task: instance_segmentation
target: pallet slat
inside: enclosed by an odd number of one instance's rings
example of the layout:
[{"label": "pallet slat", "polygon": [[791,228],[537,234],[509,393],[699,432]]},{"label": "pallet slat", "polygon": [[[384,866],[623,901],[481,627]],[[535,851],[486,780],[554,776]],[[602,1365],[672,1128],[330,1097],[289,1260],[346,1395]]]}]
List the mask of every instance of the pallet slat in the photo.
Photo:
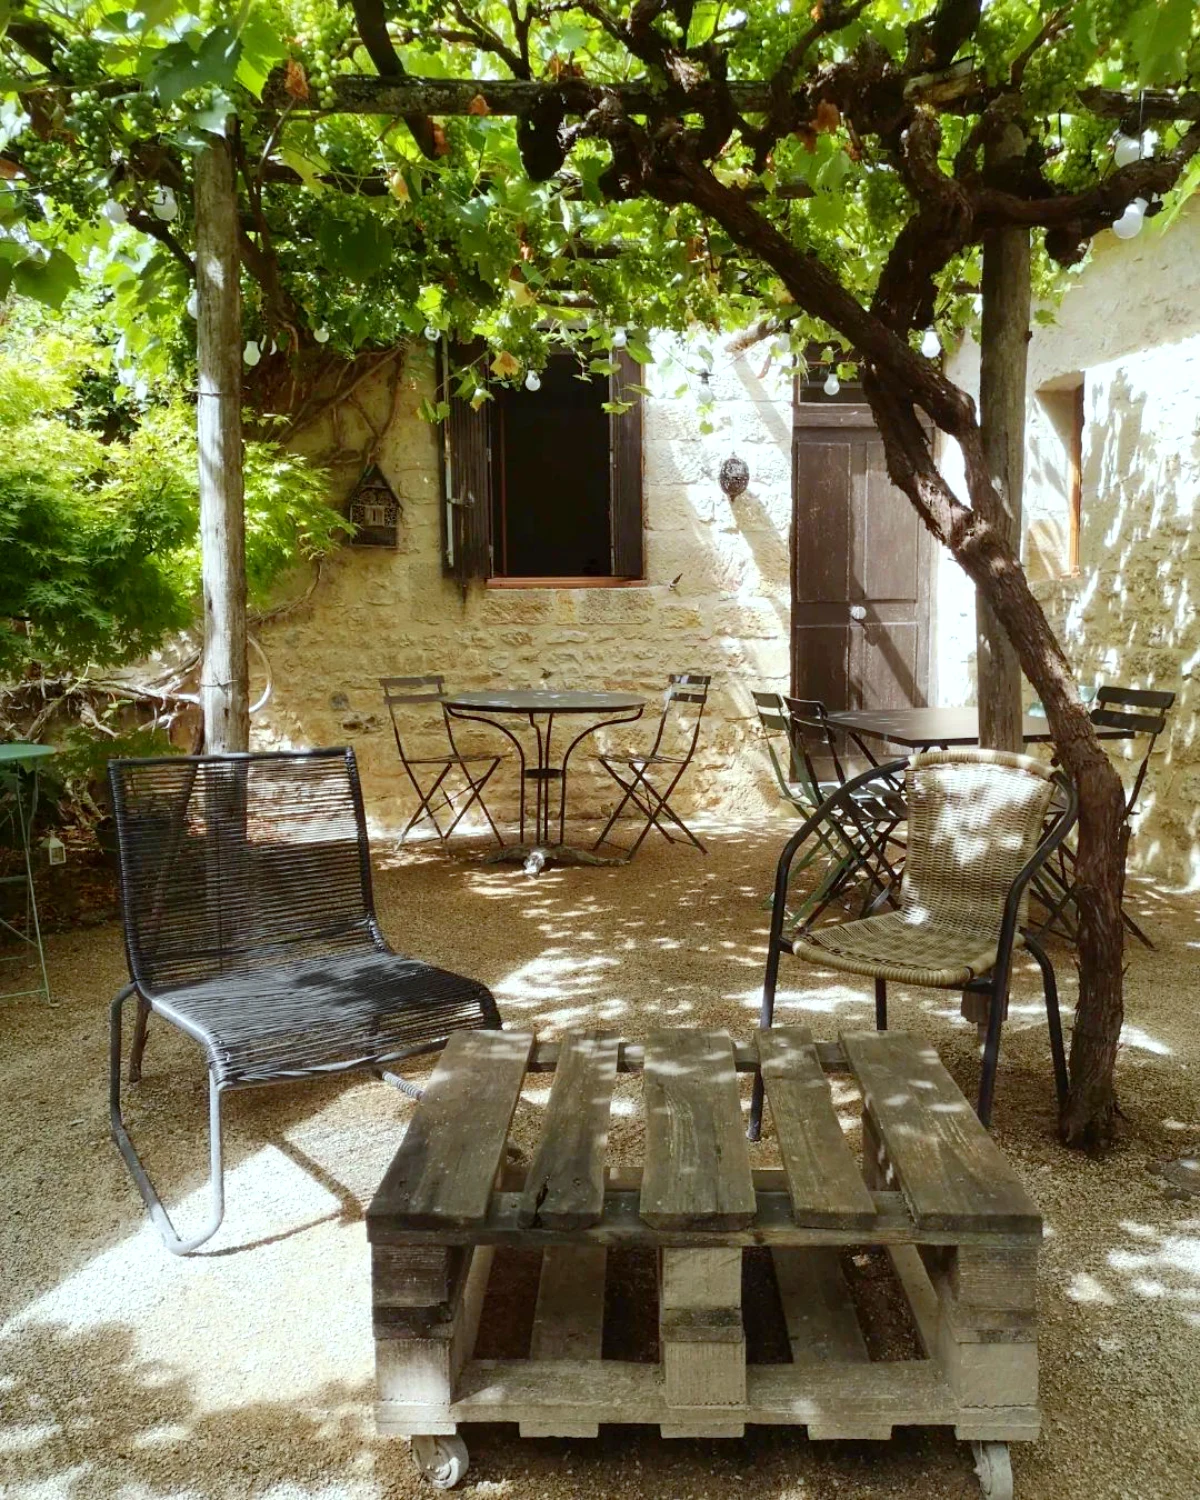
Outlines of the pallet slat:
[{"label": "pallet slat", "polygon": [[368,1221],[385,1221],[389,1228],[469,1229],[485,1222],[495,1176],[504,1152],[508,1129],[521,1089],[534,1038],[530,1033],[460,1031],[451,1035],[402,1142],[368,1210]]},{"label": "pallet slat", "polygon": [[932,1045],[902,1032],[842,1034],[841,1042],[863,1093],[864,1109],[870,1115],[918,1228],[952,1231],[988,1230],[1039,1235],[1043,1223],[1034,1203],[940,1061]]},{"label": "pallet slat", "polygon": [[654,1032],[646,1043],[643,1079],[645,1115],[645,1162],[640,1201],[641,1219],[657,1229],[743,1229],[755,1217],[756,1203],[738,1091],[732,1042],[725,1033],[690,1031]]},{"label": "pallet slat", "polygon": [[[544,1250],[530,1346],[530,1361],[600,1360],[602,1352],[605,1278],[607,1253],[602,1247],[558,1246]],[[598,1436],[599,1424],[594,1419],[549,1415],[535,1411],[519,1424],[521,1437],[562,1437],[585,1438]]]},{"label": "pallet slat", "polygon": [[868,1360],[868,1351],[836,1250],[780,1247],[771,1252],[794,1365],[806,1366],[830,1361],[859,1362]]},{"label": "pallet slat", "polygon": [[521,1212],[521,1223],[565,1230],[581,1228],[597,1223],[604,1213],[605,1165],[612,1094],[617,1075],[618,1039],[598,1032],[570,1033],[562,1043],[535,1159],[527,1177]]},{"label": "pallet slat", "polygon": [[763,1079],[776,1129],[796,1223],[831,1227],[868,1228],[876,1217],[875,1206],[836,1115],[825,1074],[807,1028],[780,1028],[759,1031],[757,1041]]}]

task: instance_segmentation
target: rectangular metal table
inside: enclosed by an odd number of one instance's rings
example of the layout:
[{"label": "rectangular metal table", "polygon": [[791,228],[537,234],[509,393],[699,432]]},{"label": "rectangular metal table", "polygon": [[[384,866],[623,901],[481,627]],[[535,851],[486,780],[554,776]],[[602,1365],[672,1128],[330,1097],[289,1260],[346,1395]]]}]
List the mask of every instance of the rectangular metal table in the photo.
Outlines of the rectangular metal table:
[{"label": "rectangular metal table", "polygon": [[[978,710],[973,707],[945,708],[922,707],[884,710],[850,710],[828,713],[828,722],[834,726],[916,750],[943,747],[976,745],[979,739]],[[1024,715],[1023,736],[1027,743],[1053,743],[1053,736],[1046,718],[1039,715]],[[1100,739],[1126,739],[1132,737],[1127,730],[1096,726],[1094,731]]]},{"label": "rectangular metal table", "polygon": [[[418,1467],[446,1487],[465,1471],[464,1422],[517,1422],[523,1436],[596,1436],[600,1422],[656,1424],[667,1437],[741,1436],[747,1423],[803,1426],[811,1439],[888,1439],[895,1425],[946,1425],[974,1445],[986,1495],[1012,1494],[1006,1443],[1038,1434],[1035,1278],[1042,1223],[1038,1210],[928,1043],[897,1032],[848,1034],[836,1044],[814,1044],[807,1030],[779,1027],[738,1046],[723,1032],[657,1031],[637,1046],[598,1032],[569,1033],[561,1044],[538,1044],[530,1033],[460,1032],[452,1036],[368,1212],[380,1432],[411,1437]],[[658,1362],[602,1359],[607,1252],[629,1246],[650,1247],[658,1258]],[[922,1358],[872,1360],[839,1260],[839,1250],[884,1245],[910,1313]],[[476,1360],[473,1352],[497,1245],[541,1250],[541,1273],[528,1357]],[[748,1363],[742,1304],[742,1253],[751,1245],[770,1248],[792,1362]],[[609,1167],[606,1156],[612,1090],[620,1071],[642,1074],[646,1151],[641,1167]],[[528,1071],[554,1073],[538,1146],[527,1172],[505,1165],[510,1122]],[[761,1068],[783,1166],[751,1171],[738,1078]],[[863,1098],[861,1160],[852,1152],[832,1102],[826,1072],[852,1073]]]}]

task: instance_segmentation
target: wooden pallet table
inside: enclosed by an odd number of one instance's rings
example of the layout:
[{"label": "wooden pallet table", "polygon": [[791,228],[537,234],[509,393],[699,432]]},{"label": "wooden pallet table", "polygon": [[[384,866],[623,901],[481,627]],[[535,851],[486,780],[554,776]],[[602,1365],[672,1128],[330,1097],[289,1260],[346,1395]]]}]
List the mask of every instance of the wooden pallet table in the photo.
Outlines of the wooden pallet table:
[{"label": "wooden pallet table", "polygon": [[[1042,1224],[1038,1211],[928,1043],[902,1033],[843,1034],[838,1044],[816,1043],[800,1028],[776,1028],[738,1046],[724,1033],[663,1029],[636,1046],[597,1032],[571,1033],[559,1044],[538,1044],[528,1032],[462,1032],[451,1038],[369,1210],[379,1431],[412,1438],[416,1462],[435,1484],[449,1488],[466,1470],[462,1423],[516,1421],[523,1436],[595,1437],[602,1422],[656,1424],[664,1437],[741,1436],[747,1423],[802,1426],[810,1439],[887,1439],[896,1425],[945,1425],[973,1444],[984,1495],[1005,1500],[1013,1493],[1007,1443],[1038,1435],[1035,1279]],[[658,1263],[658,1362],[601,1358],[608,1253],[629,1246],[653,1247]],[[499,1245],[541,1249],[541,1271],[528,1358],[476,1359],[473,1353],[495,1250]],[[919,1359],[871,1359],[839,1254],[864,1247],[885,1247],[919,1340]],[[791,1363],[748,1364],[742,1309],[743,1250],[768,1246],[786,1327]],[[641,1072],[646,1145],[642,1168],[609,1167],[606,1158],[611,1096],[620,1072]],[[540,1141],[527,1173],[506,1166],[507,1131],[527,1074],[553,1073]],[[783,1166],[751,1171],[737,1074],[762,1070]],[[827,1073],[852,1074],[862,1097],[862,1161],[852,1152],[833,1105]]]}]

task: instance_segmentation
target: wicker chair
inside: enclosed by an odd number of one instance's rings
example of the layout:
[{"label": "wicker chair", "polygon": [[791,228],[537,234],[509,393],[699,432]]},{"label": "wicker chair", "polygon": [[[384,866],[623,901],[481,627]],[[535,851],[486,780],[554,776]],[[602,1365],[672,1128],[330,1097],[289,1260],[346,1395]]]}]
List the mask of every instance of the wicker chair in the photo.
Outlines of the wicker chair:
[{"label": "wicker chair", "polygon": [[[380,932],[373,905],[368,844],[360,785],[352,750],[336,749],[307,752],[112,761],[109,770],[119,840],[121,896],[130,981],[111,1004],[110,1113],[113,1134],[166,1247],[184,1255],[209,1239],[222,1222],[224,1208],[220,1100],[226,1090],[356,1070],[379,1072],[400,1059],[439,1048],[456,1029],[500,1027],[495,1000],[483,984],[393,953]],[[152,1011],[199,1043],[208,1068],[212,1209],[203,1231],[185,1239],[175,1230],[133,1147],[121,1113],[122,1011],[127,998],[139,999],[129,1078],[139,1079],[148,1018]]]},{"label": "wicker chair", "polygon": [[[847,783],[792,836],[779,859],[760,1024],[772,1025],[780,955],[787,952],[808,963],[875,978],[876,1027],[887,1028],[887,982],[982,993],[991,998],[977,1108],[982,1123],[989,1123],[1014,947],[1025,946],[1041,968],[1056,1087],[1060,1103],[1066,1099],[1067,1075],[1055,976],[1047,955],[1025,926],[1029,882],[1067,835],[1076,818],[1077,796],[1067,777],[1038,760],[1005,752],[970,749],[952,749],[924,753],[876,767]],[[827,821],[835,804],[903,771],[908,809],[907,855],[899,909],[786,937],[783,930],[789,868],[794,857],[823,816]],[[751,1139],[756,1139],[762,1125],[762,1079],[756,1080],[751,1112]],[[1049,813],[1056,788],[1056,813]]]}]

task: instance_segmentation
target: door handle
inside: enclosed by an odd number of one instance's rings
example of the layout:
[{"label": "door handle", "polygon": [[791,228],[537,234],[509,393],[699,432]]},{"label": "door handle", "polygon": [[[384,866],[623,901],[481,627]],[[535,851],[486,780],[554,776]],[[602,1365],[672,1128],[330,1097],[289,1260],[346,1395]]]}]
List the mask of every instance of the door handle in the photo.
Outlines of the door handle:
[{"label": "door handle", "polygon": [[867,611],[865,607],[860,605],[851,605],[849,611],[850,618],[854,621],[861,623],[866,621],[867,617]]}]

